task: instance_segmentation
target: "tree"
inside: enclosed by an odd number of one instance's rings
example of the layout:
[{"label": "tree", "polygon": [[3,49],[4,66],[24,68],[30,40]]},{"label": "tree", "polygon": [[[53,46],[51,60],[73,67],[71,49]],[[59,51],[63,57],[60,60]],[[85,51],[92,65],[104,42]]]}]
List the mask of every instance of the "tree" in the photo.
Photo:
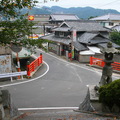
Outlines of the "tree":
[{"label": "tree", "polygon": [[110,39],[115,43],[119,45],[120,45],[120,32],[116,30],[115,30],[111,32],[110,35]]},{"label": "tree", "polygon": [[[38,1],[34,0],[0,0],[0,14],[1,18],[0,25],[0,44],[2,45],[11,44],[11,42],[15,44],[17,44],[19,43],[23,45],[21,46],[28,47],[36,45],[36,44],[37,43],[32,40],[27,38],[31,33],[32,26],[34,25],[33,22],[27,20],[26,18],[28,15],[28,13],[24,14],[21,14],[21,10],[24,8],[27,8],[32,9],[33,5],[34,7]],[[49,0],[43,0],[43,2],[47,2]],[[55,0],[51,0],[49,1],[53,1]]]}]

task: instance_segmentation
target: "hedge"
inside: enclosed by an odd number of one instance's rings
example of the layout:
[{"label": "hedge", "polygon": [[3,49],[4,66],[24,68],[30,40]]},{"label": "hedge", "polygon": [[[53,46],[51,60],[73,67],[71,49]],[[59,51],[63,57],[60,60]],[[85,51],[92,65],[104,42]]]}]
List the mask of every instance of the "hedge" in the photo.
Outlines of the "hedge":
[{"label": "hedge", "polygon": [[99,93],[99,101],[109,107],[110,111],[112,109],[113,105],[117,105],[119,108],[120,110],[120,79],[114,81],[109,84],[105,85],[101,87],[100,86]]}]

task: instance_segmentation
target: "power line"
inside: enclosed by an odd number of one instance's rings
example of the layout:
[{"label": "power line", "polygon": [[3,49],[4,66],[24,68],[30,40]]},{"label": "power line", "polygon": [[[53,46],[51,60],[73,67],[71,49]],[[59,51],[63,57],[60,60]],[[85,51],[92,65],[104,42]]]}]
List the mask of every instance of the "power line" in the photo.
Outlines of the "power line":
[{"label": "power line", "polygon": [[116,2],[120,1],[120,0],[117,0],[110,2],[101,6],[102,7],[112,4]]}]

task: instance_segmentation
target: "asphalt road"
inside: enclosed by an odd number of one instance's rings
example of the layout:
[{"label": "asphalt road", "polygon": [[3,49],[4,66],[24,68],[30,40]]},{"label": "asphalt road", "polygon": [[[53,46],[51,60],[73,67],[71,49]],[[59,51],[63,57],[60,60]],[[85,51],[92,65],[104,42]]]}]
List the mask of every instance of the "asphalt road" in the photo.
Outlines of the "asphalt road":
[{"label": "asphalt road", "polygon": [[[99,83],[101,76],[101,72],[97,71],[93,68],[90,67],[83,64],[68,62],[64,60],[59,57],[46,53],[43,52],[43,60],[47,63],[48,67],[44,64],[43,68],[38,71],[33,77],[38,79],[34,79],[30,82],[28,82],[12,86],[5,87],[5,89],[9,89],[10,92],[14,103],[18,108],[34,108],[53,107],[78,107],[79,105],[84,99],[86,95],[87,91],[87,85],[91,85],[95,84],[95,85]],[[36,56],[38,56],[39,55],[41,51],[37,50]],[[42,74],[47,70],[46,75],[45,73],[42,77],[38,77]]]}]

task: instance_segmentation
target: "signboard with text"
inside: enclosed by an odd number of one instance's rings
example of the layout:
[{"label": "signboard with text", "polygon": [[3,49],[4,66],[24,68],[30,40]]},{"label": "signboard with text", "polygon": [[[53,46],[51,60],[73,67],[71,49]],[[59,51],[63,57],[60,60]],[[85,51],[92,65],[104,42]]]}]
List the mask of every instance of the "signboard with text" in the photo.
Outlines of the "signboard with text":
[{"label": "signboard with text", "polygon": [[12,65],[11,60],[11,55],[1,55],[0,58],[0,74],[5,73],[9,73],[13,70],[12,69],[11,63]]}]

